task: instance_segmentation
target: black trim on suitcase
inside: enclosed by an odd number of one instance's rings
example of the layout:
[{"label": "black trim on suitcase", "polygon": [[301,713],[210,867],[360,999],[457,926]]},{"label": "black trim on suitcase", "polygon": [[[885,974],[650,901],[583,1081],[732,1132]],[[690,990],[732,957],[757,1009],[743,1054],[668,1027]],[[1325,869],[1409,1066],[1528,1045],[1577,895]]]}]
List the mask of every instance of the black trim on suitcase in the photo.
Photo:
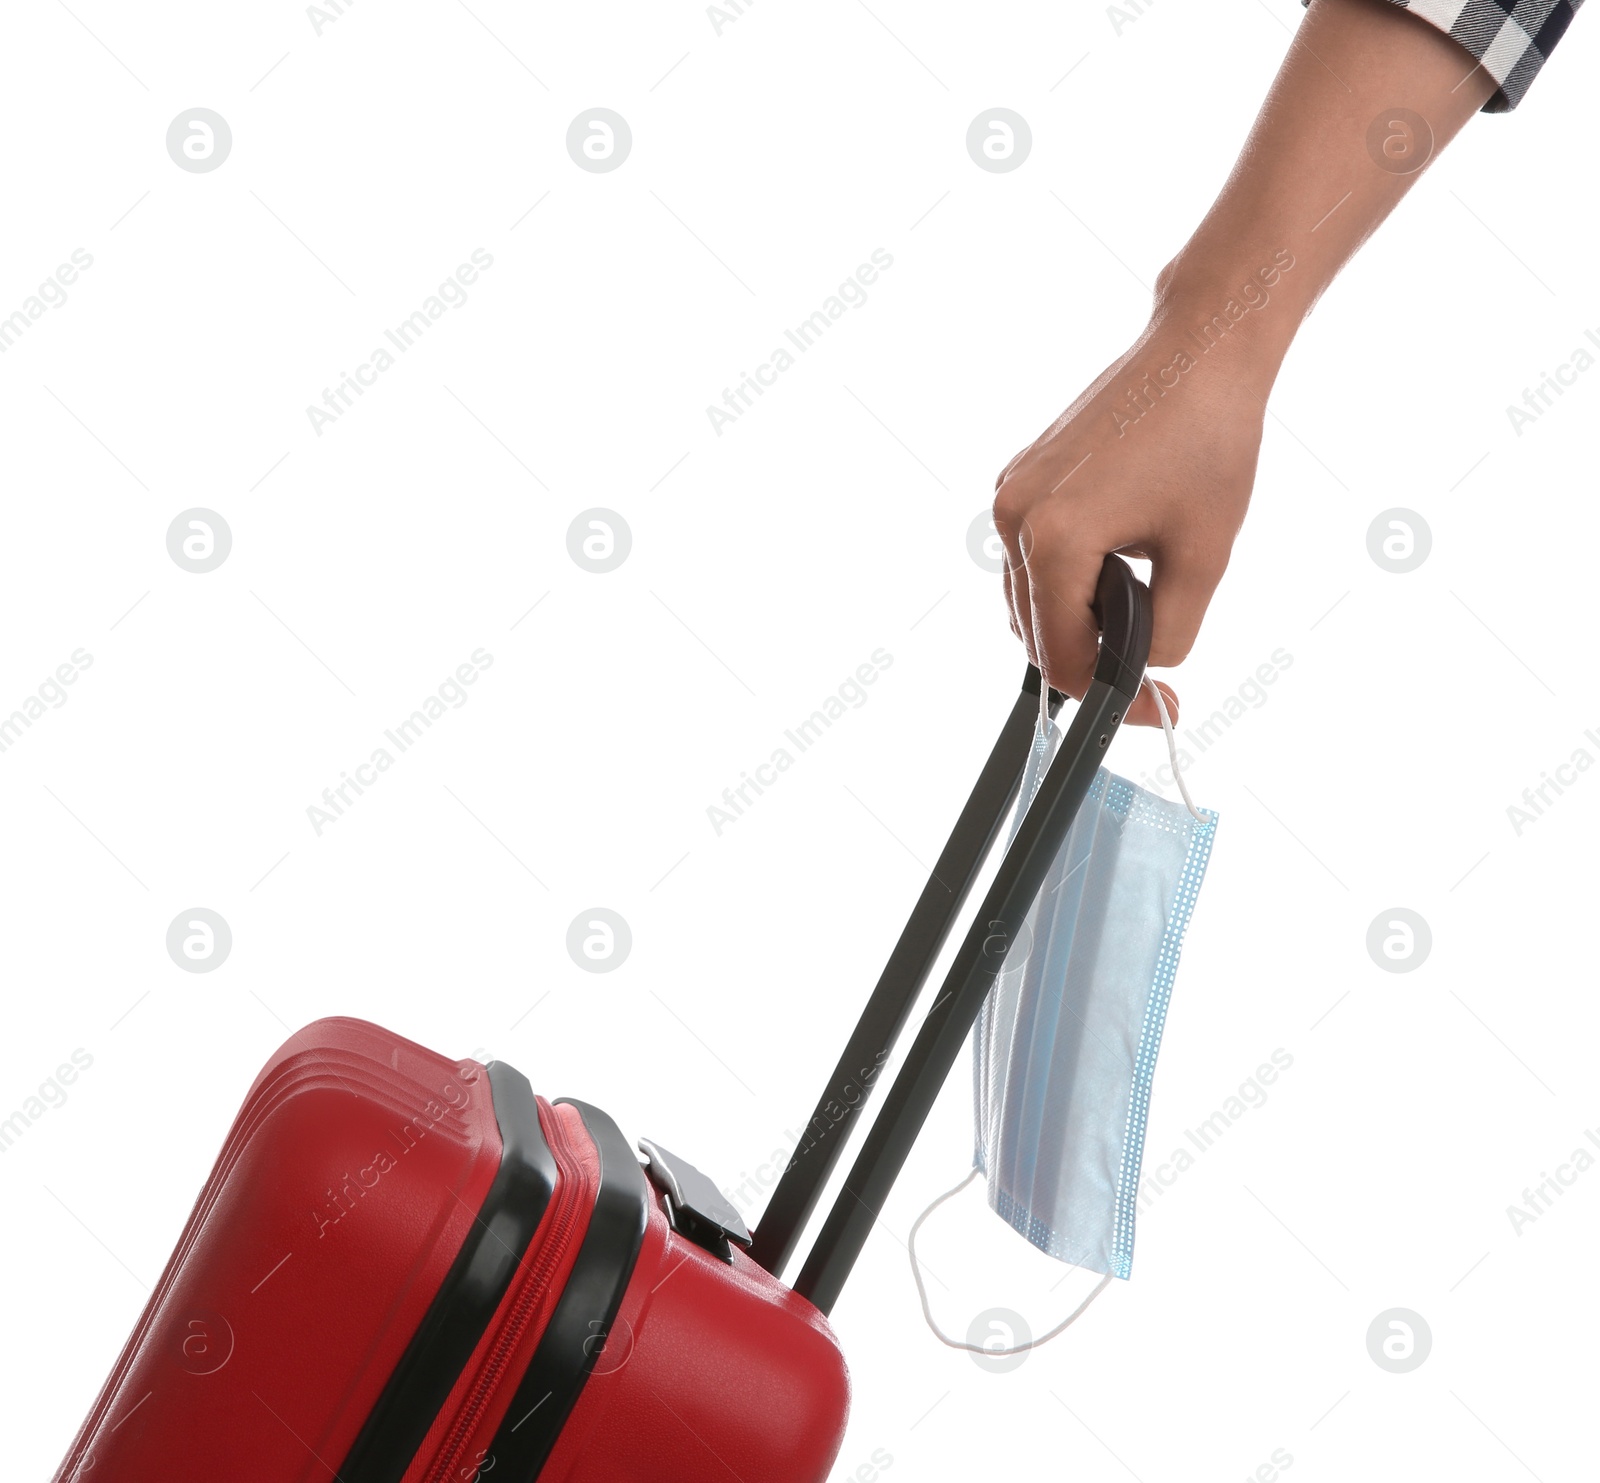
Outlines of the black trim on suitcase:
[{"label": "black trim on suitcase", "polygon": [[488,1452],[508,1480],[531,1483],[545,1464],[607,1342],[637,1262],[647,1227],[650,1190],[630,1143],[606,1114],[576,1099],[560,1099],[577,1110],[600,1156],[600,1185],[585,1236],[561,1296]]},{"label": "black trim on suitcase", "polygon": [[528,1081],[511,1067],[496,1061],[487,1068],[491,1098],[502,1140],[501,1163],[483,1205],[441,1287],[338,1472],[341,1483],[396,1483],[403,1477],[493,1317],[548,1206],[558,1178],[556,1162],[543,1134],[534,1095]]},{"label": "black trim on suitcase", "polygon": [[969,930],[935,999],[793,1288],[825,1314],[830,1312],[950,1071],[1092,783],[1111,740],[1140,689],[1154,628],[1150,594],[1125,563],[1113,554],[1103,563],[1093,607],[1103,636],[1094,676]]}]

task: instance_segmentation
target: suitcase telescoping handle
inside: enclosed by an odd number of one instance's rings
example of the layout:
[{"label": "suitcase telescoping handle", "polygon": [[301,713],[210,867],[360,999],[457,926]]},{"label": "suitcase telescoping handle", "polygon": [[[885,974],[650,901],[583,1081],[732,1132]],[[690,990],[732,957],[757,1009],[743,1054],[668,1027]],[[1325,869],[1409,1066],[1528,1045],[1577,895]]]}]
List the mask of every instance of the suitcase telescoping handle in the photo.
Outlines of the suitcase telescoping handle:
[{"label": "suitcase telescoping handle", "polygon": [[[1039,710],[1040,674],[1030,665],[1017,700],[854,1029],[754,1233],[750,1257],[775,1275],[782,1276],[846,1145],[853,1126],[905,1024],[1018,792]],[[1053,715],[1062,700],[1053,690],[1048,698]]]},{"label": "suitcase telescoping handle", "polygon": [[[1100,653],[1091,684],[959,950],[794,1286],[823,1313],[830,1312],[956,1059],[1119,728],[1141,685],[1154,626],[1149,591],[1120,558],[1106,557],[1093,606],[1101,631]],[[1031,668],[1020,698],[868,1005],[801,1145],[758,1227],[753,1255],[775,1273],[781,1269],[843,1148],[844,1139],[912,1004],[1016,795],[1038,704],[1039,674]]]}]

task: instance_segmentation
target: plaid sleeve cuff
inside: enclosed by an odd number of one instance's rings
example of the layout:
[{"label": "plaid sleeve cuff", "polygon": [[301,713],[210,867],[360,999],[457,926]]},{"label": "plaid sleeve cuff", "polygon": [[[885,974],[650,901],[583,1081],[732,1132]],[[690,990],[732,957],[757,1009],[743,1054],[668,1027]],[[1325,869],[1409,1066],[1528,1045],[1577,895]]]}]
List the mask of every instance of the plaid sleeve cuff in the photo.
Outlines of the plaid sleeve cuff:
[{"label": "plaid sleeve cuff", "polygon": [[1516,107],[1565,32],[1582,0],[1389,0],[1409,10],[1453,38],[1477,61],[1498,85],[1483,111],[1502,112]]}]

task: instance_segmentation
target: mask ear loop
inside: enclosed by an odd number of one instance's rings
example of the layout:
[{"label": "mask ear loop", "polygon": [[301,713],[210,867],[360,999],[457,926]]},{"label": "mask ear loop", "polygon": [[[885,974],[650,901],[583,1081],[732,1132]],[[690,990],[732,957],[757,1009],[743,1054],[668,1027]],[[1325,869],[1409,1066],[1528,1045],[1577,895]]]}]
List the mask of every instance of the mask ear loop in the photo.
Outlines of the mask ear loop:
[{"label": "mask ear loop", "polygon": [[1192,816],[1200,823],[1210,823],[1211,819],[1194,804],[1180,770],[1173,727],[1164,696],[1152,677],[1147,672],[1143,682],[1149,687],[1157,708],[1165,737],[1174,778],[1185,805]]},{"label": "mask ear loop", "polygon": [[920,1265],[916,1255],[916,1238],[923,1224],[937,1208],[964,1190],[982,1171],[975,1166],[961,1182],[934,1200],[919,1216],[911,1228],[907,1243],[911,1266],[924,1318],[930,1330],[939,1341],[950,1348],[979,1355],[1000,1358],[1021,1354],[1040,1346],[1060,1335],[1077,1319],[1111,1282],[1111,1274],[1106,1274],[1070,1315],[1048,1332],[1023,1344],[1003,1349],[996,1349],[953,1339],[942,1331],[932,1313]]},{"label": "mask ear loop", "polygon": [[[1149,687],[1159,714],[1175,781],[1187,810],[1195,820],[1201,823],[1211,823],[1211,818],[1194,804],[1179,766],[1174,729],[1164,695],[1148,672],[1142,682]],[[1035,744],[1048,737],[1051,725],[1048,702],[1051,687],[1041,677],[1039,718]]]}]

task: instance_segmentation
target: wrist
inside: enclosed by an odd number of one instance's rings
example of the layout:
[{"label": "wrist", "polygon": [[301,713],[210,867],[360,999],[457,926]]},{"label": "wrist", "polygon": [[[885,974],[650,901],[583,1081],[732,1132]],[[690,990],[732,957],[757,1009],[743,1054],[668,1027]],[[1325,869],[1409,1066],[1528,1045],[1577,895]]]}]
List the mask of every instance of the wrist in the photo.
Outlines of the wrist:
[{"label": "wrist", "polygon": [[1167,344],[1180,346],[1201,362],[1220,362],[1264,398],[1314,297],[1310,265],[1303,262],[1285,245],[1215,256],[1196,251],[1191,243],[1158,274],[1150,327]]}]

